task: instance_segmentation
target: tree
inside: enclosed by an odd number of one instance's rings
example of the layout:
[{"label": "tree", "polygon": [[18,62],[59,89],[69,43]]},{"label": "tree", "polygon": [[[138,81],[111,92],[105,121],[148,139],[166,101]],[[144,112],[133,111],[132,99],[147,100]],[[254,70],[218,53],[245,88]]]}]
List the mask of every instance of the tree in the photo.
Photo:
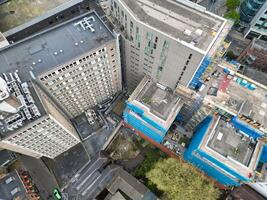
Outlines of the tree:
[{"label": "tree", "polygon": [[233,10],[237,8],[237,6],[238,8],[240,4],[240,0],[227,0],[226,3],[227,9],[229,10]]},{"label": "tree", "polygon": [[236,23],[234,24],[238,24],[240,20],[240,16],[238,12],[235,10],[231,10],[227,12],[226,12],[224,16],[226,18],[231,19]]},{"label": "tree", "polygon": [[215,200],[219,198],[220,194],[219,190],[202,174],[198,172],[189,164],[180,162],[172,158],[162,159],[157,162],[154,166],[154,168],[147,173],[147,177],[151,182],[157,186],[157,188],[163,192],[163,198],[170,200],[179,200],[183,199],[188,200]]}]

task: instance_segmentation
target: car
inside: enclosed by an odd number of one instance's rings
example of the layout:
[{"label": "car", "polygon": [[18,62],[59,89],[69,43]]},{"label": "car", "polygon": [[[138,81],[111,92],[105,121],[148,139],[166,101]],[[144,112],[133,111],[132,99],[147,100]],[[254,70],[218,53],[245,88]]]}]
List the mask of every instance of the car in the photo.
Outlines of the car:
[{"label": "car", "polygon": [[60,189],[55,188],[53,191],[54,198],[57,200],[61,200],[62,199],[62,195],[60,191],[58,190]]}]

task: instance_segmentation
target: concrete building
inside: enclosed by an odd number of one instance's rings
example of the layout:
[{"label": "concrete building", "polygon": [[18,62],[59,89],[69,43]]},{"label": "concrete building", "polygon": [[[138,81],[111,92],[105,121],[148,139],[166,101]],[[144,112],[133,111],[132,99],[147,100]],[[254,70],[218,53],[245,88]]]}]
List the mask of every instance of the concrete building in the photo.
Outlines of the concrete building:
[{"label": "concrete building", "polygon": [[0,143],[0,148],[6,149],[38,158],[42,156],[53,158],[57,156],[75,145],[80,141],[74,128],[71,123],[65,115],[37,85],[29,80],[27,76],[26,77],[20,76],[16,72],[14,73],[1,74],[3,78],[0,77],[0,81],[6,84],[6,88],[1,87],[0,91],[6,92],[5,95],[0,97],[0,134],[1,138]]},{"label": "concrete building", "polygon": [[7,200],[15,199],[22,200],[27,200],[28,198],[27,194],[26,189],[17,171],[13,171],[2,178],[0,180],[0,199]]},{"label": "concrete building", "polygon": [[234,65],[227,65],[227,63],[222,63],[218,65],[217,70],[218,77],[215,78],[210,81],[212,86],[209,89],[208,93],[204,99],[204,104],[208,105],[214,109],[215,107],[218,113],[225,113],[225,115],[235,123],[243,123],[254,134],[260,136],[267,135],[267,115],[266,111],[267,105],[267,88],[265,85],[261,84],[256,81],[249,78],[237,72],[238,68]]},{"label": "concrete building", "polygon": [[254,179],[256,170],[263,147],[263,142],[260,141],[260,137],[256,137],[248,132],[245,126],[237,126],[229,122],[224,121],[221,117],[213,116],[209,116],[196,127],[194,136],[188,148],[184,154],[184,159],[192,163],[223,185],[228,186],[238,186],[242,183],[247,182],[252,182]]},{"label": "concrete building", "polygon": [[267,41],[265,41],[253,38],[246,48],[242,51],[240,55],[238,56],[237,61],[244,65],[249,66],[256,69],[260,71],[267,72]]},{"label": "concrete building", "polygon": [[15,154],[7,150],[3,149],[1,150],[0,148],[0,168],[3,167],[1,168],[6,168],[14,162],[16,161],[16,156],[14,155]]},{"label": "concrete building", "polygon": [[135,129],[136,129],[146,135],[154,141],[160,143],[163,139],[167,132],[177,115],[183,103],[182,99],[169,88],[163,86],[157,83],[155,83],[151,77],[145,76],[138,86],[129,98],[127,102],[127,105],[123,115],[124,121]]},{"label": "concrete building", "polygon": [[265,145],[263,149],[262,154],[259,161],[259,165],[257,170],[258,172],[258,176],[255,182],[254,183],[250,183],[249,186],[266,198],[267,198],[267,145]]},{"label": "concrete building", "polygon": [[208,12],[202,7],[192,2],[179,0],[180,1],[144,0],[109,0],[109,13],[111,19],[122,34],[123,70],[125,77],[125,83],[130,91],[135,88],[145,75],[149,75],[157,82],[174,90],[178,83],[188,86],[203,60],[205,56],[212,56],[220,44],[224,37],[228,33],[227,20]]},{"label": "concrete building", "polygon": [[241,4],[240,11],[240,15],[241,25],[245,27],[246,27],[245,32],[245,37],[252,38],[256,38],[261,39],[267,41],[267,1],[265,0],[246,0]]},{"label": "concrete building", "polygon": [[0,63],[7,68],[14,70],[24,68],[26,65],[25,71],[32,71],[38,84],[56,101],[71,118],[81,114],[88,109],[108,99],[121,90],[121,79],[120,56],[118,48],[118,39],[108,29],[95,12],[91,12],[72,19],[52,28],[3,49],[0,53]]},{"label": "concrete building", "polygon": [[0,54],[0,70],[3,95],[0,106],[1,110],[0,126],[1,132],[1,137],[0,148],[4,148],[24,154],[36,157],[43,156],[53,158],[75,145],[80,141],[69,119],[81,114],[90,108],[108,99],[121,90],[121,72],[118,45],[118,41],[115,35],[111,33],[95,12],[90,12],[77,17],[13,44],[11,44],[1,49]]},{"label": "concrete building", "polygon": [[157,200],[158,198],[151,192],[141,183],[134,177],[128,173],[121,167],[117,165],[110,163],[111,159],[109,158],[101,152],[95,157],[80,170],[73,178],[70,183],[67,187],[63,189],[63,194],[70,199],[93,200],[93,199],[110,200],[124,200],[128,199],[137,200]]}]

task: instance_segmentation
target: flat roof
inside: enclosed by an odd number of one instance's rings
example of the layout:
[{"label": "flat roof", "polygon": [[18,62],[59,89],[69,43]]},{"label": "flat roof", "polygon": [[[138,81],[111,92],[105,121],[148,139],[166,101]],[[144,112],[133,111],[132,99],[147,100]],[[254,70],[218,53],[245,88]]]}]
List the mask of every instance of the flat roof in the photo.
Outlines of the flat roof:
[{"label": "flat roof", "polygon": [[172,0],[164,0],[166,1],[158,0],[121,0],[134,15],[138,19],[143,22],[173,37],[192,44],[202,50],[207,50],[209,46],[222,26],[225,20],[217,16],[206,11],[205,8],[195,4],[191,2],[180,2]]},{"label": "flat roof", "polygon": [[[17,172],[16,171],[12,171],[1,179],[0,180],[0,198],[3,199],[27,199],[26,192],[25,188]],[[17,189],[17,192],[13,195],[12,196],[11,191],[15,192]],[[8,181],[8,184],[5,182]]]},{"label": "flat roof", "polygon": [[246,166],[248,166],[254,151],[257,142],[242,133],[235,129],[228,123],[222,120],[220,120],[217,125],[214,131],[214,133],[206,145],[220,154],[225,157],[230,157]]},{"label": "flat roof", "polygon": [[[48,29],[42,32],[27,38],[19,42],[10,45],[0,50],[0,73],[18,70],[23,80],[24,76],[28,81],[29,77],[29,71],[33,71],[36,76],[50,70],[50,69],[72,60],[81,55],[100,46],[109,41],[115,39],[114,35],[110,31],[101,20],[95,12],[88,12],[80,16],[74,18],[56,26]],[[84,25],[85,27],[87,22],[92,25],[91,28],[83,29],[79,23],[85,20]]]},{"label": "flat roof", "polygon": [[146,117],[165,128],[168,129],[173,121],[177,115],[185,100],[174,91],[169,88],[157,83],[149,76],[145,76],[130,96],[128,102],[133,105],[144,111]]},{"label": "flat roof", "polygon": [[[17,79],[15,74],[17,74],[21,83],[17,80],[18,85],[26,83],[36,106],[40,112],[40,117],[44,115],[45,111],[31,81],[33,76],[37,76],[54,68],[74,59],[79,56],[89,51],[99,47],[109,41],[115,39],[114,35],[110,31],[105,25],[94,11],[92,12],[88,12],[37,34],[3,48],[0,51],[0,77],[4,78],[6,76],[10,81],[14,78]],[[20,126],[11,130],[6,129],[5,123],[0,121],[0,136],[4,138],[25,125],[31,122],[30,120],[23,121],[23,126]],[[8,87],[14,87],[13,83]],[[26,94],[23,96],[26,98]]]},{"label": "flat roof", "polygon": [[19,74],[15,72],[14,73],[0,74],[0,78],[6,77],[6,82],[8,86],[10,98],[3,100],[8,103],[18,110],[16,113],[11,113],[0,110],[0,117],[1,115],[0,124],[0,139],[5,138],[22,128],[33,121],[45,115],[46,113],[45,109],[42,104],[39,98],[35,87],[33,82],[20,79],[21,76],[17,75]]},{"label": "flat roof", "polygon": [[[204,98],[218,105],[223,106],[236,115],[242,116],[242,115],[255,121],[264,129],[258,128],[262,131],[267,131],[267,87],[252,80],[247,77],[243,76],[240,74],[235,74],[232,78],[228,78],[226,73],[225,75],[222,68],[218,68],[218,70],[221,74],[219,78],[212,80],[212,85],[216,85],[218,91],[216,96],[207,96]],[[251,87],[256,88],[251,90]]]},{"label": "flat roof", "polygon": [[166,89],[162,89],[157,83],[150,81],[151,82],[147,82],[147,83],[140,92],[136,99],[138,101],[144,105],[148,108],[149,108],[150,112],[159,117],[165,120],[167,120],[168,117],[173,108],[179,99],[178,95],[167,88]]},{"label": "flat roof", "polygon": [[262,147],[262,143],[252,139],[245,133],[239,130],[235,129],[231,123],[224,120],[217,116],[213,116],[212,122],[207,129],[205,134],[202,140],[200,145],[200,149],[208,154],[231,169],[245,177],[250,178],[250,175],[253,175],[257,165],[258,160]]}]

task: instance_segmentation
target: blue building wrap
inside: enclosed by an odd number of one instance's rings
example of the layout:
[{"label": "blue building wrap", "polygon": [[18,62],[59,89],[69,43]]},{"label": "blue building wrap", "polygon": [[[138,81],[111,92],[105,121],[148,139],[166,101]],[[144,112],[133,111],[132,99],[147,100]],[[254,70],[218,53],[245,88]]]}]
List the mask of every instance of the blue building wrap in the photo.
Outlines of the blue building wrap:
[{"label": "blue building wrap", "polygon": [[256,139],[261,137],[265,134],[264,133],[258,130],[242,121],[237,117],[233,117],[231,120],[231,122],[236,129],[240,130],[254,139]]},{"label": "blue building wrap", "polygon": [[202,75],[205,71],[211,62],[211,58],[209,57],[205,57],[202,62],[200,66],[194,76],[190,84],[189,83],[189,87],[193,89],[197,89],[200,88],[203,83],[202,83],[200,79]]},{"label": "blue building wrap", "polygon": [[[130,125],[137,130],[141,132],[153,140],[159,143],[161,143],[163,140],[168,130],[162,127],[158,124],[145,115],[144,111],[128,102],[125,110],[124,111],[123,115],[124,121]],[[135,113],[138,117],[135,116],[129,112],[130,110]]]},{"label": "blue building wrap", "polygon": [[137,114],[142,117],[142,119],[148,123],[155,128],[163,132],[167,132],[169,130],[167,129],[166,129],[161,126],[155,122],[145,115],[144,111],[128,102],[127,103],[127,108],[131,110]]},{"label": "blue building wrap", "polygon": [[188,148],[184,154],[183,156],[186,161],[190,162],[202,170],[208,175],[212,177],[220,183],[226,186],[239,186],[241,181],[242,182],[248,182],[252,180],[239,174],[238,172],[231,169],[224,164],[217,160],[213,157],[209,155],[205,152],[200,149],[199,148],[204,136],[212,121],[212,116],[209,116],[203,120],[204,121],[200,123],[196,129],[197,130]]}]

